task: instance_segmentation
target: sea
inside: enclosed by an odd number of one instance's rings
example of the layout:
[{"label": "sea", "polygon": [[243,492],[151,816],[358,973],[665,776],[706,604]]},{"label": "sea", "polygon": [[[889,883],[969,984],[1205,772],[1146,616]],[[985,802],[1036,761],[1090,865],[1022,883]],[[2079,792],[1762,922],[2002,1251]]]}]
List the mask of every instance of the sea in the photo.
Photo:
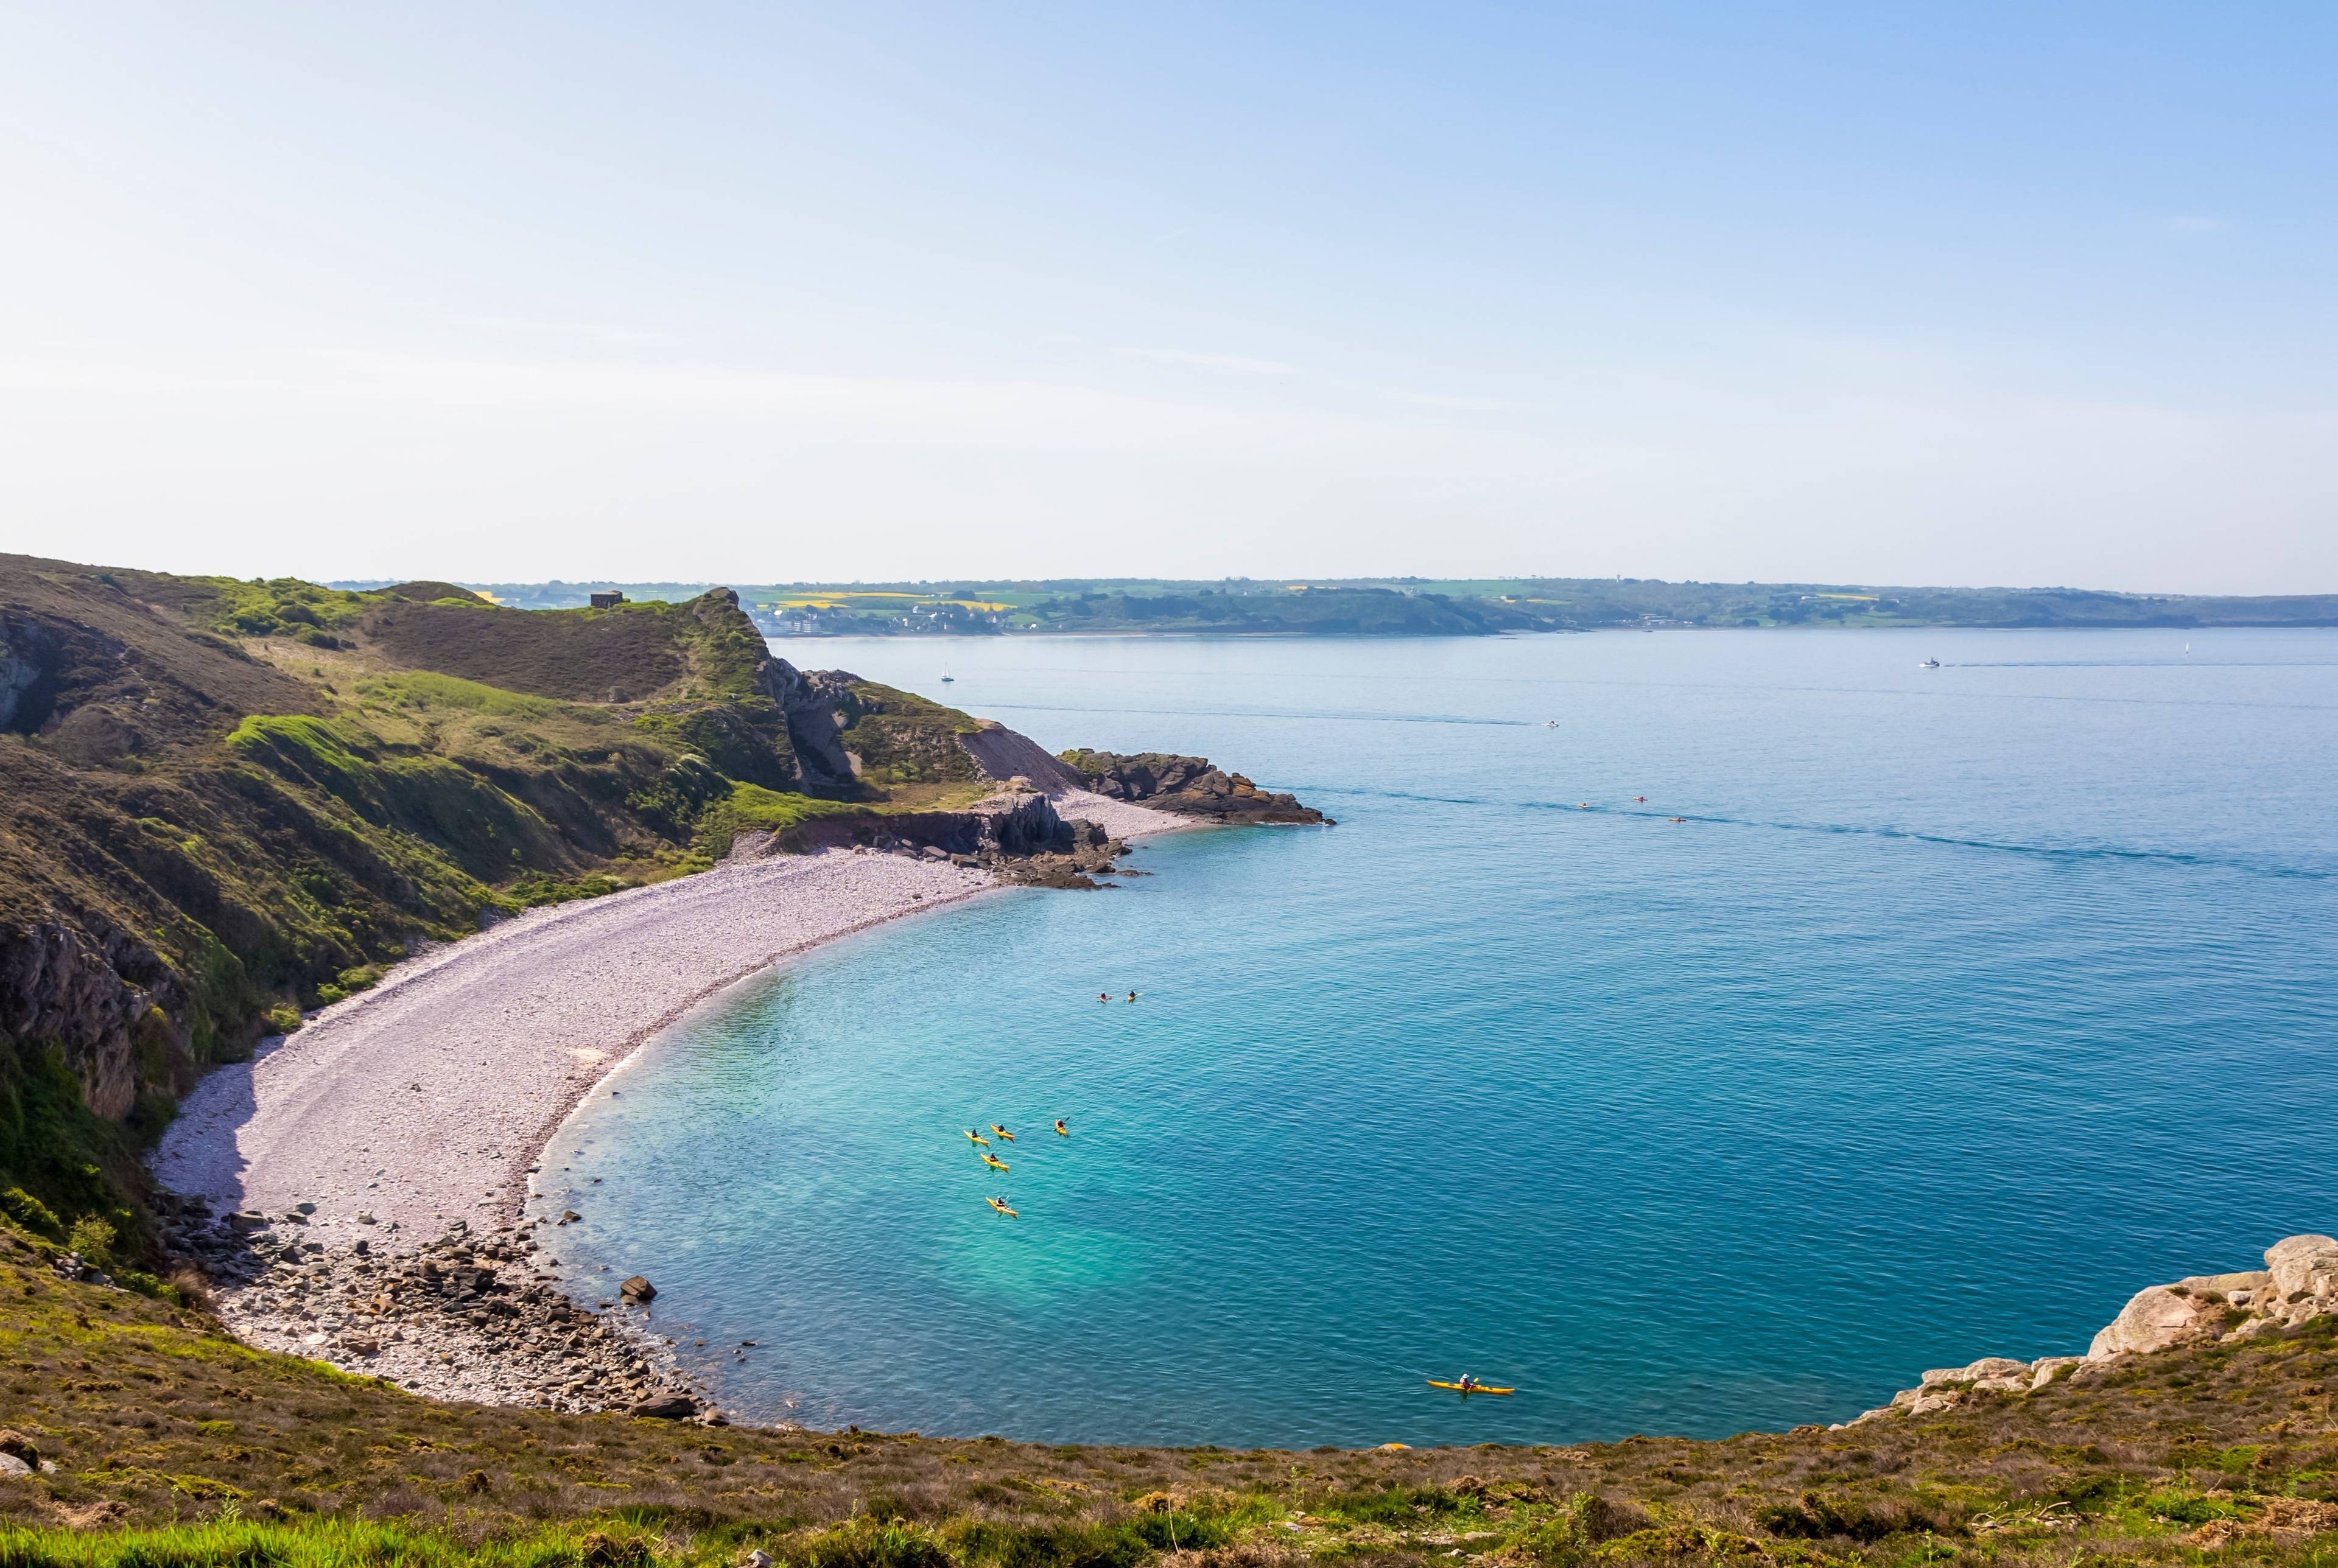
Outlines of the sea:
[{"label": "sea", "polygon": [[[1853,631],[1636,632],[1451,640],[927,639],[777,642],[781,655],[937,697],[1060,748],[1197,753],[1330,812],[1336,827],[1212,828],[1144,842],[1104,890],[1008,892],[869,931],[732,987],[668,1028],[590,1097],[549,1151],[547,1202],[584,1217],[553,1234],[572,1289],[590,1298],[639,1271],[658,1289],[649,1321],[724,1407],[750,1419],[1058,1442],[1291,1447],[1704,1437],[1848,1419],[1940,1366],[2078,1351],[2145,1284],[2252,1266],[2283,1235],[2338,1231],[2338,630]],[[1464,1399],[1428,1385],[1465,1373],[1517,1393]]]}]

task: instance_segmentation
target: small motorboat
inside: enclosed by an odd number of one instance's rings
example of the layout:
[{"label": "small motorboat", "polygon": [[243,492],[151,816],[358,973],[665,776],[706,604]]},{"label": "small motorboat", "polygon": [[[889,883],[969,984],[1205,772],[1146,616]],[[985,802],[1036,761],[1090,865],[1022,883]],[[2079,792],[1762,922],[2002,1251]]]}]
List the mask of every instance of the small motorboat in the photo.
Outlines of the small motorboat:
[{"label": "small motorboat", "polygon": [[1935,658],[1929,658],[1920,662],[1919,668],[1930,670],[1940,668],[1940,662]]},{"label": "small motorboat", "polygon": [[1430,1387],[1457,1392],[1466,1396],[1475,1394],[1498,1396],[1510,1396],[1516,1393],[1515,1387],[1488,1386],[1473,1382],[1449,1381],[1430,1378],[1427,1380]]}]

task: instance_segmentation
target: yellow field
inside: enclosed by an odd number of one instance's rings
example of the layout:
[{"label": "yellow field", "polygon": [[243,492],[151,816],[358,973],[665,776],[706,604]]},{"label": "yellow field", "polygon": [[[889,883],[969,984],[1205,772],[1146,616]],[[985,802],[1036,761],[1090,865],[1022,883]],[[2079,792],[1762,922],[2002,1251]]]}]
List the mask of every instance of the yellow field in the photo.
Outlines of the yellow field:
[{"label": "yellow field", "polygon": [[1008,603],[962,599],[942,599],[896,591],[855,592],[795,596],[766,603],[761,607],[776,611],[804,609],[841,610],[900,608],[903,602],[915,604],[952,604],[980,612],[996,612],[1012,609]]}]

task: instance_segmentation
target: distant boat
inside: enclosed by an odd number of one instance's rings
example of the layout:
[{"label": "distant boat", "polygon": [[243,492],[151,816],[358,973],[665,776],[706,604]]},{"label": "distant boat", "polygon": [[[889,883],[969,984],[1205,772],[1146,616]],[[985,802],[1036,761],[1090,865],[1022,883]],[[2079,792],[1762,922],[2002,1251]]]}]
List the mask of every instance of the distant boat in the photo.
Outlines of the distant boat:
[{"label": "distant boat", "polygon": [[1920,669],[1937,669],[1940,667],[1940,662],[1935,658],[1930,658],[1920,662]]},{"label": "distant boat", "polygon": [[948,673],[945,665],[940,675],[941,683],[954,683],[954,678]]}]

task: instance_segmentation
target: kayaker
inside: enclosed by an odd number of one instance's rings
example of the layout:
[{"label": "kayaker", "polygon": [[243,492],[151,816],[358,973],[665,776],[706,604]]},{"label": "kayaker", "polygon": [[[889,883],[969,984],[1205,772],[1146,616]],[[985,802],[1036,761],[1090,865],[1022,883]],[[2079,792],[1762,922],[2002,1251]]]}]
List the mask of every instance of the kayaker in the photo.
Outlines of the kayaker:
[{"label": "kayaker", "polygon": [[1060,1135],[1068,1136],[1068,1131],[1065,1119],[1057,1119],[1054,1123],[1055,1129]]},{"label": "kayaker", "polygon": [[1474,1389],[1477,1386],[1476,1381],[1472,1376],[1465,1373],[1458,1380],[1459,1387],[1465,1392]]},{"label": "kayaker", "polygon": [[1138,993],[1133,989],[1127,995],[1127,1002],[1132,1004],[1137,1000]]},{"label": "kayaker", "polygon": [[1108,1004],[1110,1000],[1109,993],[1099,993],[1099,1002]]}]

